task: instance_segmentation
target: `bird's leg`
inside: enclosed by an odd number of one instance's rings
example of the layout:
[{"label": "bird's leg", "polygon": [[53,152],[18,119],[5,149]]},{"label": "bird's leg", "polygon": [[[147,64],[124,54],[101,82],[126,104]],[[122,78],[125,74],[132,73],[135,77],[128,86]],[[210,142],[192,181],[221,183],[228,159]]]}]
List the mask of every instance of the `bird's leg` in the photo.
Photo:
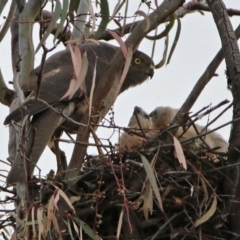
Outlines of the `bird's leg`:
[{"label": "bird's leg", "polygon": [[104,154],[101,147],[99,145],[101,144],[99,139],[95,132],[97,130],[94,130],[90,125],[90,130],[94,140],[95,144],[96,144],[99,156],[103,156]]},{"label": "bird's leg", "polygon": [[[65,179],[71,182],[71,181],[75,181],[76,179],[79,175],[81,167],[84,162],[84,158],[86,154],[87,148],[87,146],[83,146],[78,144],[75,144],[71,159],[70,160],[67,171],[65,177]],[[81,123],[85,124],[87,126],[79,126],[78,133],[76,138],[76,142],[88,143],[90,134],[90,129],[88,125],[89,121],[89,117],[88,114],[84,114],[81,120]]]},{"label": "bird's leg", "polygon": [[51,151],[56,155],[57,163],[57,169],[56,176],[62,176],[62,174],[66,171],[67,167],[67,161],[66,157],[65,152],[60,149],[59,144],[59,140],[58,140],[61,135],[61,133],[56,135],[56,133],[55,133],[51,140],[52,141],[49,141],[48,145]]}]

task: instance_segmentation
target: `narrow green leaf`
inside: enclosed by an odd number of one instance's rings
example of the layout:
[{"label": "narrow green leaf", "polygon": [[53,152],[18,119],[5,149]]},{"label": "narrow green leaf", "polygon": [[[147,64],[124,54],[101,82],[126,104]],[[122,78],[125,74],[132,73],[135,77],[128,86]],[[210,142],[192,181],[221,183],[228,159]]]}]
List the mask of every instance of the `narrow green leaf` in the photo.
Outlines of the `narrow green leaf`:
[{"label": "narrow green leaf", "polygon": [[175,49],[179,39],[181,31],[181,23],[180,19],[177,19],[177,24],[178,22],[177,27],[177,29],[173,44],[170,51],[166,65],[167,64],[169,64],[173,53]]},{"label": "narrow green leaf", "polygon": [[159,63],[155,65],[155,68],[157,69],[161,68],[165,63],[166,61],[168,46],[168,44],[169,40],[168,42],[169,39],[167,34],[165,41],[165,48],[164,49],[163,56]]},{"label": "narrow green leaf", "polygon": [[101,10],[101,18],[102,18],[98,28],[96,32],[93,37],[95,39],[99,39],[105,30],[109,21],[109,9],[108,0],[101,0],[100,6]]},{"label": "narrow green leaf", "polygon": [[196,221],[194,224],[194,226],[195,228],[202,224],[206,222],[212,217],[216,210],[217,206],[217,199],[216,194],[214,194],[213,199],[212,205],[211,206],[209,210],[198,219]]},{"label": "narrow green leaf", "polygon": [[68,218],[67,221],[64,222],[66,223],[68,228],[68,232],[71,238],[71,240],[75,240],[74,239],[71,226]]},{"label": "narrow green leaf", "polygon": [[147,14],[144,12],[140,10],[139,10],[135,12],[135,14],[139,14],[139,15],[143,16],[146,22],[146,27],[145,31],[149,31],[148,30],[150,26],[150,20]]},{"label": "narrow green leaf", "polygon": [[181,145],[178,139],[173,135],[172,134],[174,144],[175,152],[176,156],[178,160],[178,161],[185,171],[186,169],[187,171],[187,165],[185,156]]},{"label": "narrow green leaf", "polygon": [[62,30],[64,23],[68,13],[69,5],[69,0],[63,0],[63,5],[62,10],[60,23],[58,25],[54,38],[53,42],[55,42],[55,41],[57,38],[59,34]]},{"label": "narrow green leaf", "polygon": [[69,12],[73,12],[71,13],[76,12],[77,12],[80,1],[81,0],[72,0],[70,1]]},{"label": "narrow green leaf", "polygon": [[157,184],[155,175],[153,170],[152,167],[148,161],[144,156],[140,154],[143,165],[147,174],[147,178],[148,177],[151,184],[151,185],[156,197],[159,204],[159,206],[163,213],[163,208],[160,194]]},{"label": "narrow green leaf", "polygon": [[129,1],[127,0],[125,0],[125,9],[123,23],[123,28],[124,30],[127,20],[127,16]]},{"label": "narrow green leaf", "polygon": [[145,185],[145,189],[144,187],[143,193],[142,193],[144,198],[142,207],[141,209],[143,212],[145,220],[148,220],[149,218],[149,212],[152,216],[153,208],[153,196],[152,192],[151,183],[148,179]]},{"label": "narrow green leaf", "polygon": [[113,16],[117,16],[116,15],[120,10],[124,4],[125,2],[125,0],[124,0],[120,3],[118,2],[114,8],[112,15],[110,19],[111,20],[115,17]]},{"label": "narrow green leaf", "polygon": [[158,40],[168,35],[171,29],[173,28],[175,21],[174,15],[173,14],[170,18],[170,20],[168,24],[167,24],[165,29],[159,34],[154,36],[145,36],[145,38],[147,38],[149,40]]},{"label": "narrow green leaf", "polygon": [[47,29],[38,45],[35,51],[35,55],[37,53],[40,48],[45,42],[48,37],[51,33],[58,19],[61,14],[62,10],[60,0],[56,0],[56,3],[54,11],[52,17],[53,15],[53,17]]},{"label": "narrow green leaf", "polygon": [[95,15],[93,7],[91,3],[91,1],[85,0],[81,0],[84,1],[85,1],[86,4],[90,13],[91,17],[92,21],[91,19],[92,23],[92,29],[91,34],[93,34],[96,24]]},{"label": "narrow green leaf", "polygon": [[89,101],[89,120],[91,115],[92,104],[93,96],[95,88],[96,72],[97,62],[97,58],[95,61],[93,73],[92,83],[90,92]]},{"label": "narrow green leaf", "polygon": [[119,218],[117,230],[116,239],[120,239],[120,235],[122,227],[123,217],[124,213],[124,209],[122,208]]},{"label": "narrow green leaf", "polygon": [[[156,44],[156,40],[153,40],[152,50],[151,55],[152,60],[154,57],[155,50]],[[156,27],[155,32],[155,36],[157,33],[158,27],[157,29]]]},{"label": "narrow green leaf", "polygon": [[84,222],[78,218],[73,217],[73,219],[76,223],[80,225],[86,234],[94,240],[101,240],[101,238],[95,234],[93,230]]}]

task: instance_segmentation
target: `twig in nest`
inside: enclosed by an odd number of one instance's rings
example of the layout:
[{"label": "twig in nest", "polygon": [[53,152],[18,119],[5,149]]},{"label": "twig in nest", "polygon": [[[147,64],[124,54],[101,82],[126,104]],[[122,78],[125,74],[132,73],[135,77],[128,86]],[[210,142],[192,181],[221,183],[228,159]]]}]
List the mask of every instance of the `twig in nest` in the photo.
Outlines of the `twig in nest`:
[{"label": "twig in nest", "polygon": [[212,112],[217,109],[223,105],[224,105],[230,102],[230,101],[226,99],[226,100],[223,101],[216,105],[217,106],[212,107],[203,113],[199,115],[195,116],[197,115],[195,114],[192,116],[190,117],[196,116],[196,120],[193,121],[195,121],[202,118],[204,116]]},{"label": "twig in nest", "polygon": [[100,144],[96,144],[84,142],[74,141],[70,140],[60,139],[57,138],[56,140],[60,142],[71,143],[72,143],[84,146],[89,146],[100,147],[109,148],[113,148],[112,146]]},{"label": "twig in nest", "polygon": [[216,117],[211,121],[203,128],[201,132],[203,132],[213,123],[221,116],[230,108],[233,106],[233,103],[230,103],[221,113],[216,116],[218,117]]}]

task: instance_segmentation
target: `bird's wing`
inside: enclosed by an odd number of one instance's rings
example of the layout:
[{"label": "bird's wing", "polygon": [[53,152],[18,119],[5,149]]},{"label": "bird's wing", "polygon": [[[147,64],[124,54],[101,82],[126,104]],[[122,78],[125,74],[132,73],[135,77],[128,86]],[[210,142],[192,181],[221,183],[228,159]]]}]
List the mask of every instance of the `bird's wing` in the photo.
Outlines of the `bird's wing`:
[{"label": "bird's wing", "polygon": [[[30,125],[27,144],[25,144],[26,154],[22,154],[22,149],[20,149],[7,178],[7,183],[12,184],[16,182],[23,182],[29,179],[33,173],[34,168],[47,144],[54,132],[65,120],[63,116],[52,111],[42,100],[51,106],[55,107],[64,113],[64,115],[69,116],[72,114],[75,108],[75,100],[81,101],[81,90],[77,91],[70,100],[68,99],[61,99],[68,89],[73,73],[73,69],[71,56],[68,50],[63,51],[55,54],[46,61],[43,73],[43,79],[38,100],[33,99],[25,103],[25,105],[29,115],[33,115]],[[87,47],[87,55],[89,63],[89,66],[86,78],[86,85],[88,94],[91,88],[93,72],[96,59],[97,59],[96,83],[100,81],[101,77],[111,61],[117,49],[104,44],[104,47],[90,44]],[[29,83],[23,86],[24,92],[36,91],[37,74],[40,68],[37,68],[31,72]],[[22,116],[21,111],[25,107],[20,107],[9,115],[4,122],[7,124],[12,120],[21,120]],[[21,159],[25,159],[25,164],[21,167]],[[25,175],[27,171],[28,176]]]},{"label": "bird's wing", "polygon": [[[23,182],[27,180],[26,171],[30,175],[32,174],[37,162],[45,148],[48,142],[52,136],[56,128],[61,125],[64,120],[63,116],[55,113],[49,109],[47,110],[35,115],[32,120],[28,135],[26,139],[28,139],[26,143],[22,146],[25,146],[25,149],[19,149],[17,156],[15,160],[7,177],[7,184],[12,184],[18,182]],[[57,107],[63,111],[65,115],[70,115],[74,108],[74,102],[67,105],[69,106],[61,105]]]},{"label": "bird's wing", "polygon": [[[77,104],[81,102],[83,94],[81,90],[76,91],[70,100],[68,97],[62,99],[69,87],[70,82],[73,77],[73,65],[69,48],[51,56],[45,63],[39,96],[39,100],[32,100],[25,103],[25,112],[21,113],[24,108],[23,106],[12,112],[5,120],[5,124],[9,124],[11,120],[20,121],[26,112],[33,117],[30,123],[30,131],[26,148],[27,153],[24,158],[26,162],[26,171],[30,179],[35,166],[45,147],[56,129],[63,124],[65,118],[51,110],[50,107],[55,107],[61,111],[66,112],[65,115],[72,117],[74,114],[78,116],[77,121],[81,120],[78,113]],[[87,43],[80,46],[81,53],[87,52],[88,66],[87,74],[85,78],[85,83],[88,97],[91,89],[95,65],[96,69],[95,89],[94,96],[98,95],[98,84],[106,71],[114,56],[118,48],[106,43],[101,43],[98,45],[94,43]],[[153,63],[150,58],[144,55],[147,61],[142,65],[131,65],[125,81],[125,86],[121,88],[121,92],[132,86],[136,86],[146,80],[148,77],[153,75]],[[13,164],[11,170],[7,179],[8,183],[21,182],[26,179],[25,172],[19,165],[21,161],[21,148],[19,153]],[[36,92],[38,75],[40,70],[39,67],[31,71],[30,79],[23,87],[24,93]],[[140,52],[137,52],[136,59],[141,56]],[[114,81],[110,77],[109,82]]]},{"label": "bird's wing", "polygon": [[[57,106],[59,102],[80,101],[84,98],[82,90],[79,88],[70,99],[67,97],[63,99],[62,98],[67,91],[74,73],[72,60],[69,49],[66,49],[55,54],[46,60],[39,94],[39,100],[34,98],[28,99],[26,101],[23,105],[8,115],[4,122],[5,125],[9,124],[12,120],[19,122],[27,113],[31,116],[36,114],[45,110],[50,106]],[[88,64],[88,69],[85,81],[88,96],[91,89],[95,64],[97,64],[96,79],[96,86],[111,61],[118,48],[106,43],[94,44],[87,43],[80,46],[82,54],[87,52]],[[38,67],[31,72],[29,81],[28,81],[22,86],[23,92],[27,94],[33,91],[36,92],[37,88],[38,74],[40,71],[40,67]]]}]

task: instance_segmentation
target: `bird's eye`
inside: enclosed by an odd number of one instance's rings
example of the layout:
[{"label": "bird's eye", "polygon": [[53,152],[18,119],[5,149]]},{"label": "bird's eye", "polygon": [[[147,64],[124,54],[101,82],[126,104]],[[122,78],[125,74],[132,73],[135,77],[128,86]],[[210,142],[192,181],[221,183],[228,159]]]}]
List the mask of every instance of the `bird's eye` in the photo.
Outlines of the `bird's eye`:
[{"label": "bird's eye", "polygon": [[135,62],[136,64],[140,64],[141,63],[141,59],[139,58],[135,58]]}]

